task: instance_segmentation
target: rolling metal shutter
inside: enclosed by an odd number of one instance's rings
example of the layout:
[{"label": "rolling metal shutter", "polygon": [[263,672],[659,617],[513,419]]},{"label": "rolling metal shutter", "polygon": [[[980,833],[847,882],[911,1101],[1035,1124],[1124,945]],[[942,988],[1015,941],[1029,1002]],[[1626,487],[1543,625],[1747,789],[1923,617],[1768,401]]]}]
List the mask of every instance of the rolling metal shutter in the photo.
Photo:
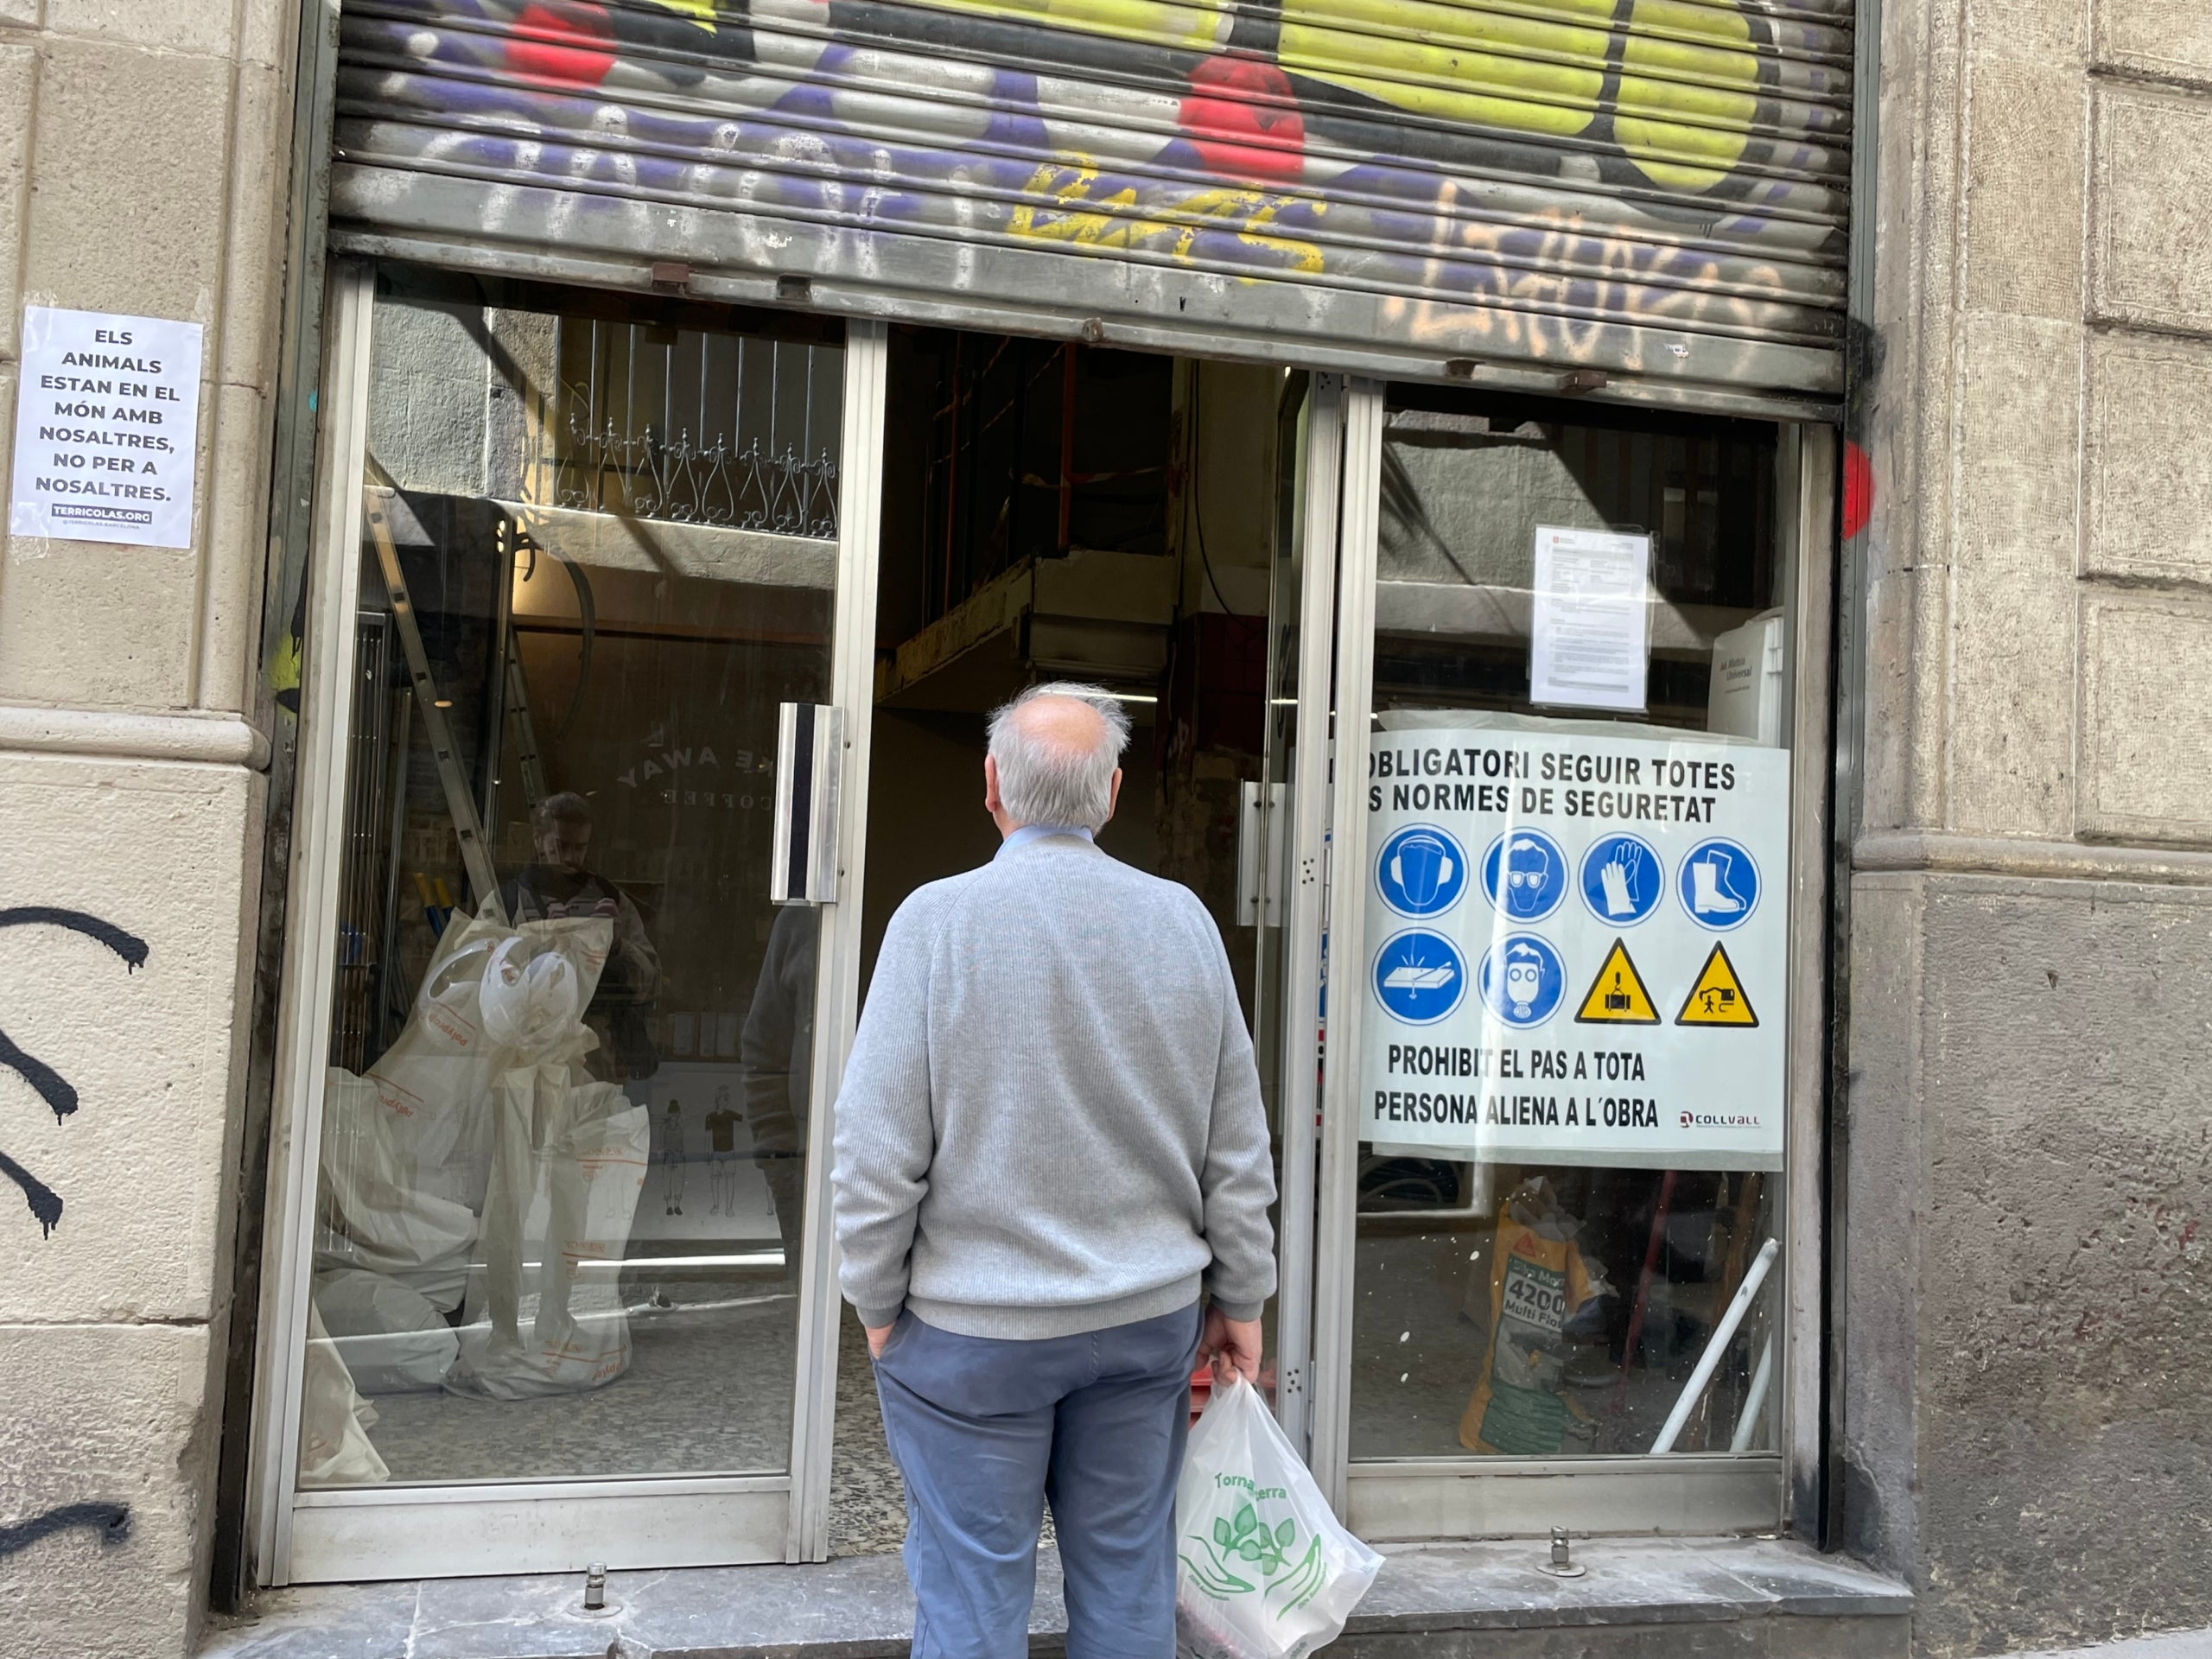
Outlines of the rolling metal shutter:
[{"label": "rolling metal shutter", "polygon": [[817,284],[919,314],[1001,321],[1096,317],[1098,334],[1139,341],[1195,328],[1288,359],[1340,349],[1429,372],[1592,368],[1670,383],[1829,398],[1840,390],[1849,164],[1852,0],[346,0],[341,20],[333,227],[359,246],[439,251],[556,271],[561,258],[678,262],[702,274]]}]

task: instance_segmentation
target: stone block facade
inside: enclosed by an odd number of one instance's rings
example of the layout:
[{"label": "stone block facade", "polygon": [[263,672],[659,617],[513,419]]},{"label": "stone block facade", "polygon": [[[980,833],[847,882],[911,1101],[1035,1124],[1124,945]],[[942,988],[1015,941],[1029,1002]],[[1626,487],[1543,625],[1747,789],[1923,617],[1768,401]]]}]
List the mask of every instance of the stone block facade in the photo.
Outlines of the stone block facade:
[{"label": "stone block facade", "polygon": [[189,1652],[207,1596],[251,978],[267,753],[255,706],[297,22],[294,0],[7,0],[0,22],[0,474],[11,454],[22,308],[31,303],[197,321],[205,327],[192,545],[176,550],[10,537],[0,573],[0,1029],[32,1064],[0,1071],[0,1527],[13,1528],[0,1569],[0,1617],[9,1652],[139,1658]]},{"label": "stone block facade", "polygon": [[2192,1383],[2212,1361],[2205,1310],[2209,1065],[2194,1007],[2212,974],[2212,731],[2198,685],[2212,657],[2212,283],[2203,203],[2212,188],[2212,31],[2203,6],[2170,0],[1894,0],[1884,8],[1870,362],[1853,428],[1873,466],[1877,500],[1863,547],[1868,598],[1866,784],[1852,901],[1844,1332],[1845,1525],[1851,1545],[1914,1583],[1917,1650],[1944,1656],[2051,1646],[2212,1623],[2212,1580],[2202,1572],[2212,1421]]}]

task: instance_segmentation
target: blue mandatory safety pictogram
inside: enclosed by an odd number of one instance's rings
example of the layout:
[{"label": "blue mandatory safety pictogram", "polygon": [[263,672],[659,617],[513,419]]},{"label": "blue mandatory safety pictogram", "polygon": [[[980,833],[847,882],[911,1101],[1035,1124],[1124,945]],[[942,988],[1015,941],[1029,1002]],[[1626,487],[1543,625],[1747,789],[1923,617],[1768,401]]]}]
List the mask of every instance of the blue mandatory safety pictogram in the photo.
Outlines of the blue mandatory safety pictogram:
[{"label": "blue mandatory safety pictogram", "polygon": [[1549,941],[1535,934],[1510,934],[1496,942],[1483,959],[1480,972],[1482,997],[1492,1014],[1510,1027],[1527,1029],[1541,1024],[1557,1010],[1565,991],[1567,976],[1560,953]]},{"label": "blue mandatory safety pictogram", "polygon": [[1761,884],[1758,865],[1748,850],[1737,842],[1726,838],[1713,838],[1700,842],[1685,856],[1677,880],[1681,906],[1693,921],[1708,929],[1721,932],[1737,927],[1750,918],[1758,901]]},{"label": "blue mandatory safety pictogram", "polygon": [[1411,929],[1393,936],[1378,950],[1374,969],[1374,986],[1383,1009],[1396,1020],[1408,1024],[1427,1025],[1446,1017],[1459,1007],[1467,986],[1465,965],[1458,947],[1441,935],[1424,929]]},{"label": "blue mandatory safety pictogram", "polygon": [[1644,920],[1656,909],[1665,893],[1663,861],[1649,844],[1633,834],[1620,833],[1600,837],[1583,855],[1579,881],[1583,898],[1591,913],[1610,926],[1631,926]]},{"label": "blue mandatory safety pictogram", "polygon": [[1407,916],[1421,918],[1440,915],[1457,903],[1466,886],[1467,860],[1459,842],[1446,832],[1427,825],[1414,825],[1400,830],[1385,842],[1378,858],[1376,878],[1380,896],[1391,909]]},{"label": "blue mandatory safety pictogram", "polygon": [[1536,830],[1514,830],[1493,841],[1485,855],[1482,873],[1483,891],[1496,909],[1511,920],[1531,923],[1549,915],[1565,898],[1570,874],[1568,863],[1558,843],[1549,835]]}]

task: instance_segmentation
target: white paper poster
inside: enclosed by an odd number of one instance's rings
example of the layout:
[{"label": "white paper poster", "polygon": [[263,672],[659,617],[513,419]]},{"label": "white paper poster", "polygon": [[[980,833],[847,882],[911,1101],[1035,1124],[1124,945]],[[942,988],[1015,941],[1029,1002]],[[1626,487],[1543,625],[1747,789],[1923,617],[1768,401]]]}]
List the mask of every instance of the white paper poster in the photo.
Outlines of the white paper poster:
[{"label": "white paper poster", "polygon": [[1530,654],[1531,701],[1538,704],[1642,712],[1647,700],[1649,537],[1540,525],[1535,531]]},{"label": "white paper poster", "polygon": [[1684,1169],[1778,1170],[1783,1154],[1789,752],[1745,745],[1541,730],[1497,723],[1380,731],[1371,741],[1361,1136],[1486,1161]]},{"label": "white paper poster", "polygon": [[15,536],[181,548],[191,543],[202,328],[198,323],[31,306],[24,310],[10,529]]}]

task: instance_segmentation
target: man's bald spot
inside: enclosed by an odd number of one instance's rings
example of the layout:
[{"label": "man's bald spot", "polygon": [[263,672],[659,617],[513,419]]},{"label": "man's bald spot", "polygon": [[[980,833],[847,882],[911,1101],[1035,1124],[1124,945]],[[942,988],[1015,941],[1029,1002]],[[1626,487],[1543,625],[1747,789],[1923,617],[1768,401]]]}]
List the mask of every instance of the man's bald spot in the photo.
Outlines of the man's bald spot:
[{"label": "man's bald spot", "polygon": [[1101,710],[1088,700],[1057,694],[1046,694],[1031,699],[1013,710],[1012,719],[1023,734],[1033,741],[1069,755],[1091,754],[1113,742],[1112,731]]}]

